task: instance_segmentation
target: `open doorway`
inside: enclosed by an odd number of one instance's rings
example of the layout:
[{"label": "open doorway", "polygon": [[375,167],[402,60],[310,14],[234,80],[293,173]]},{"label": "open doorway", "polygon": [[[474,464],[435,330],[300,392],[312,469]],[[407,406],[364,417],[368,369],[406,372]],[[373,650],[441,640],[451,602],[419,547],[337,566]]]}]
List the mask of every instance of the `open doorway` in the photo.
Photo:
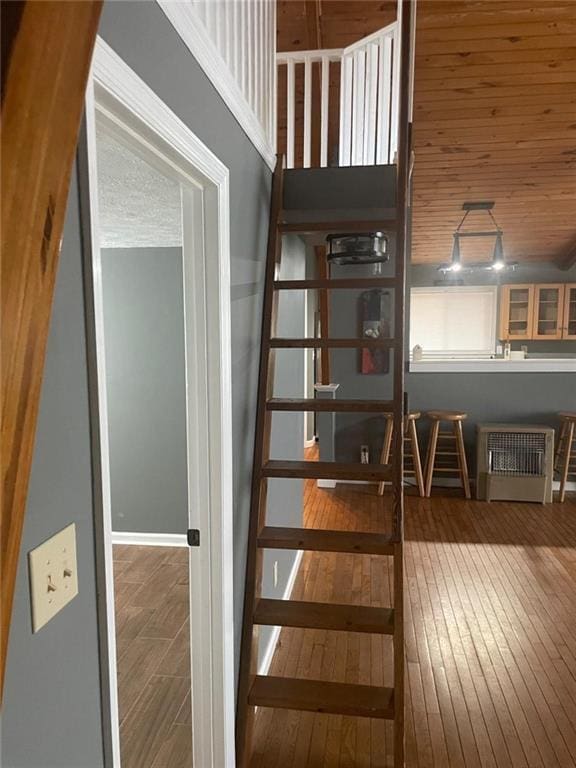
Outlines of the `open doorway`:
[{"label": "open doorway", "polygon": [[102,678],[109,765],[118,768],[217,766],[233,764],[234,689],[232,603],[232,505],[231,480],[231,423],[228,207],[228,174],[226,169],[144,84],[108,46],[98,40],[87,102],[86,150],[91,252],[86,288],[93,303],[93,322],[89,327],[93,350],[93,409],[95,441],[95,482],[100,502],[96,522],[103,659],[108,674]]},{"label": "open doorway", "polygon": [[189,555],[187,539],[189,501],[188,494],[186,367],[182,226],[185,185],[162,159],[99,108],[96,113],[96,143],[103,317],[104,365],[108,433],[120,740],[122,768],[153,766],[156,761],[184,768],[192,764]]}]

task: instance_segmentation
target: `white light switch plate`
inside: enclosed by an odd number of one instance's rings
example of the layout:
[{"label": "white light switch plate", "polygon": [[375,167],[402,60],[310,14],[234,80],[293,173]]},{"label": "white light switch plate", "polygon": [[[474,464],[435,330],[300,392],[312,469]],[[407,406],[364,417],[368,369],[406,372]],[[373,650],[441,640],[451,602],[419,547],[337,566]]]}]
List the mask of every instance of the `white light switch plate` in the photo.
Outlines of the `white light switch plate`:
[{"label": "white light switch plate", "polygon": [[29,562],[33,633],[36,632],[78,594],[75,524],[71,524],[29,553]]}]

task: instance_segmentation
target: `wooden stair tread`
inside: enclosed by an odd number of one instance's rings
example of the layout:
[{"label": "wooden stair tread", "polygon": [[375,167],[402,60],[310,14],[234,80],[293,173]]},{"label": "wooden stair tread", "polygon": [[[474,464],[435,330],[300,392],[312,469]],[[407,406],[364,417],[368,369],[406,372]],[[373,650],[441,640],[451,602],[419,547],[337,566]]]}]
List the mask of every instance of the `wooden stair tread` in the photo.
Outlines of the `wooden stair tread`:
[{"label": "wooden stair tread", "polygon": [[354,349],[371,348],[393,348],[395,343],[394,338],[375,339],[371,338],[292,338],[272,337],[269,343],[272,348],[317,348],[321,349],[334,348],[350,348]]},{"label": "wooden stair tread", "polygon": [[396,229],[397,223],[395,219],[383,219],[381,220],[344,220],[322,221],[292,222],[280,222],[278,226],[280,233],[297,233],[304,234],[317,232],[336,233],[361,233],[359,232],[393,231]]},{"label": "wooden stair tread", "polygon": [[279,280],[274,282],[274,290],[326,289],[330,290],[339,289],[357,289],[379,287],[397,288],[398,284],[395,278],[377,277],[365,277],[363,278],[313,279],[295,280]]},{"label": "wooden stair tread", "polygon": [[263,465],[261,472],[263,477],[290,478],[351,480],[364,480],[368,482],[380,482],[391,477],[391,465],[329,462],[281,460],[270,460]]},{"label": "wooden stair tread", "polygon": [[254,623],[261,625],[322,629],[380,634],[394,634],[394,609],[357,605],[331,604],[315,602],[267,599],[259,599],[254,614]]},{"label": "wooden stair tread", "polygon": [[385,400],[341,400],[308,398],[304,399],[282,398],[273,398],[267,401],[267,410],[272,411],[303,411],[326,412],[357,412],[388,413],[393,411],[395,401]]},{"label": "wooden stair tread", "polygon": [[393,689],[380,687],[288,678],[271,676],[255,676],[249,695],[249,705],[314,712],[383,719],[394,719],[394,696]]},{"label": "wooden stair tread", "polygon": [[394,555],[394,543],[389,535],[379,533],[297,528],[267,526],[262,529],[258,537],[258,547],[263,548],[335,552],[357,554],[369,554],[389,556]]}]

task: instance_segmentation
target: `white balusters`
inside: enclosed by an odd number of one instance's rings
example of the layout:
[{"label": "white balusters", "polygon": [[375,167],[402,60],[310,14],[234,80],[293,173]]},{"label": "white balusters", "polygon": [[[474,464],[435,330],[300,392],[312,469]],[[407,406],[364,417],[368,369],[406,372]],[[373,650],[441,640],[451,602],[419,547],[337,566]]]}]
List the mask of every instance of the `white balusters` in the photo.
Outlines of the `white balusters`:
[{"label": "white balusters", "polygon": [[321,120],[320,153],[320,166],[325,168],[328,164],[328,150],[329,94],[329,89],[330,85],[329,76],[329,69],[330,63],[327,56],[323,56],[321,60],[321,88],[320,92],[321,102]]},{"label": "white balusters", "polygon": [[[329,161],[330,65],[334,62],[340,62],[339,165],[367,165],[392,163],[397,148],[399,47],[397,22],[342,50],[327,50],[281,53],[277,54],[277,65],[287,69],[287,132],[286,143],[288,168],[293,168],[300,157],[299,165],[309,167],[318,147],[312,147],[313,136],[319,136],[313,129],[320,120],[319,142],[320,167],[326,167]],[[298,153],[296,134],[296,90],[303,82],[303,127],[298,139],[302,141],[302,154]],[[319,104],[312,100],[312,82],[316,75],[315,63],[320,69],[320,93]]]},{"label": "white balusters", "polygon": [[[340,62],[342,51],[338,50],[328,50],[279,53],[276,58],[278,68],[286,67],[286,115],[287,119],[286,160],[288,169],[295,167],[297,156],[302,158],[300,164],[304,167],[311,167],[313,151],[318,151],[318,146],[313,147],[313,127],[320,123],[320,147],[320,164],[323,168],[328,165],[328,160],[330,77],[330,63]],[[303,105],[301,143],[302,154],[298,154],[299,148],[296,144],[296,89],[302,87]],[[313,102],[313,79],[319,74],[320,96],[320,104]]]},{"label": "white balusters", "polygon": [[294,168],[295,130],[295,63],[293,59],[287,62],[287,164],[288,168]]},{"label": "white balusters", "polygon": [[392,40],[390,36],[384,36],[379,41],[378,107],[378,124],[376,142],[376,164],[384,164],[390,162],[390,115],[392,72]]},{"label": "white balusters", "polygon": [[343,57],[341,61],[340,111],[340,119],[339,166],[349,166],[351,163],[351,147],[352,125],[353,101],[353,57]]},{"label": "white balusters", "polygon": [[312,62],[308,57],[304,63],[304,120],[303,143],[303,164],[305,168],[309,168],[311,163],[311,150],[312,136],[311,132],[312,106],[312,82],[311,78]]},{"label": "white balusters", "polygon": [[276,143],[276,63],[274,58],[276,43],[276,0],[189,0],[190,5],[203,25],[207,37],[215,49],[214,55],[220,56],[258,122],[271,147]]},{"label": "white balusters", "polygon": [[[396,22],[354,44],[343,50],[342,73],[342,89],[349,89],[349,79],[353,84],[353,99],[345,98],[345,107],[352,112],[350,116],[341,111],[340,118],[341,137],[344,142],[350,141],[350,148],[341,145],[341,164],[365,165],[393,163],[397,143],[396,130],[398,119],[398,86],[399,60],[395,43],[398,28]],[[351,136],[348,140],[348,124],[351,120]],[[391,135],[394,139],[394,145],[390,140]]]},{"label": "white balusters", "polygon": [[372,165],[376,163],[377,106],[378,84],[378,56],[379,52],[377,43],[370,43],[366,52],[366,76],[364,110],[364,131],[363,154],[362,164],[367,165]]}]

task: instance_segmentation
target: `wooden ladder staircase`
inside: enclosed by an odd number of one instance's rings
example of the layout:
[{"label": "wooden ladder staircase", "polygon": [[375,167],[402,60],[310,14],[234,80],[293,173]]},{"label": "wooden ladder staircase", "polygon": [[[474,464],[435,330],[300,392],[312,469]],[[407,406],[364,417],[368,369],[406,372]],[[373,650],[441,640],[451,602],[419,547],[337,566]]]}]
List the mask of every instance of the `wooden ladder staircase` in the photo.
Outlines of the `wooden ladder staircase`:
[{"label": "wooden ladder staircase", "polygon": [[[282,157],[278,158],[273,179],[266,272],[250,520],[236,728],[237,768],[249,768],[255,707],[267,707],[390,720],[394,723],[394,767],[404,766],[404,646],[403,623],[403,423],[405,411],[404,382],[404,316],[405,264],[410,145],[409,126],[410,4],[405,2],[402,23],[400,137],[396,181],[396,220],[287,222],[283,205],[284,174]],[[394,679],[392,688],[257,674],[258,648],[258,627],[262,625],[392,635]],[[261,592],[264,549],[281,549],[360,554],[393,558],[393,605],[388,608],[262,598]],[[272,478],[294,478],[392,482],[393,524],[389,534],[268,526],[266,520],[268,480]],[[307,461],[270,460],[271,414],[280,411],[392,413],[395,426],[391,465]],[[273,393],[275,350],[290,348],[342,348],[361,349],[371,347],[389,349],[393,357],[393,400],[335,400],[274,398]],[[351,338],[284,338],[276,336],[279,292],[312,288],[323,291],[361,288],[387,288],[394,292],[394,338],[381,339]],[[302,280],[279,280],[282,234],[287,233],[389,231],[395,229],[394,277],[325,278]]]}]

